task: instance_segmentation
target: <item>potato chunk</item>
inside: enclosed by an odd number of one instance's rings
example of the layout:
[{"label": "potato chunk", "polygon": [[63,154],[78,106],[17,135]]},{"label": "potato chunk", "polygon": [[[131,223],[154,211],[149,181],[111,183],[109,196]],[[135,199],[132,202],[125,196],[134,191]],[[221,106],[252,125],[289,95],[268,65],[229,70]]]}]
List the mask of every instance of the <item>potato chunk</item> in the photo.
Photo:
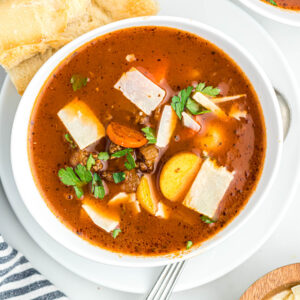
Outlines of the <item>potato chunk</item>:
[{"label": "potato chunk", "polygon": [[220,167],[215,164],[211,159],[206,159],[202,165],[200,170],[197,175],[189,191],[184,200],[183,204],[188,207],[196,211],[201,214],[208,216],[210,218],[214,218],[215,214],[220,203],[230,184],[234,177],[234,173],[229,171],[224,167]]},{"label": "potato chunk", "polygon": [[133,214],[137,214],[141,212],[140,205],[138,201],[136,199],[136,194],[134,193],[129,193],[121,192],[116,195],[108,202],[108,206],[113,207],[119,206],[122,204],[126,205],[126,207],[130,209],[133,213]]},{"label": "potato chunk", "polygon": [[201,105],[207,109],[211,110],[213,113],[220,114],[224,114],[224,113],[220,108],[220,107],[215,104],[207,97],[200,92],[197,92],[191,97],[195,100]]},{"label": "potato chunk", "polygon": [[217,126],[213,126],[208,129],[205,135],[199,138],[198,139],[195,143],[201,147],[202,148],[206,150],[214,151],[218,150],[218,147],[222,146],[223,142],[226,141],[226,136],[223,129],[222,128]]},{"label": "potato chunk", "polygon": [[101,209],[102,208],[98,207],[91,202],[90,201],[86,201],[82,206],[82,207],[86,212],[93,222],[93,223],[107,232],[111,232],[119,226],[120,219],[118,215],[109,212]]},{"label": "potato chunk", "polygon": [[177,121],[177,117],[176,114],[170,105],[165,105],[162,114],[159,125],[159,127],[157,135],[157,140],[156,145],[161,148],[166,147],[169,143],[176,126]]},{"label": "potato chunk", "polygon": [[153,215],[155,215],[157,211],[157,201],[152,187],[152,183],[151,176],[149,175],[144,175],[141,180],[136,193],[137,199],[142,207],[148,212]]},{"label": "potato chunk", "polygon": [[158,204],[158,208],[155,216],[159,217],[163,219],[168,219],[170,217],[171,213],[171,208],[166,205],[162,202],[159,202]]},{"label": "potato chunk", "polygon": [[189,128],[194,131],[197,132],[201,129],[201,127],[193,118],[193,117],[185,112],[184,113],[183,111],[182,116],[183,125],[187,127],[188,128]]},{"label": "potato chunk", "polygon": [[93,112],[84,102],[79,100],[76,98],[65,106],[58,112],[58,116],[75,141],[78,145],[81,150],[105,136],[105,131],[104,127]]},{"label": "potato chunk", "polygon": [[157,85],[151,80],[133,66],[130,70],[123,74],[114,87],[122,92],[124,96],[128,99],[146,114],[149,115],[154,111],[164,98],[166,94],[165,90],[161,88]]},{"label": "potato chunk", "polygon": [[162,169],[160,177],[160,187],[161,191],[165,198],[172,201],[177,201],[183,198],[185,191],[187,191],[199,170],[201,162],[201,158],[199,158],[196,154],[189,152],[180,152],[169,159]]}]

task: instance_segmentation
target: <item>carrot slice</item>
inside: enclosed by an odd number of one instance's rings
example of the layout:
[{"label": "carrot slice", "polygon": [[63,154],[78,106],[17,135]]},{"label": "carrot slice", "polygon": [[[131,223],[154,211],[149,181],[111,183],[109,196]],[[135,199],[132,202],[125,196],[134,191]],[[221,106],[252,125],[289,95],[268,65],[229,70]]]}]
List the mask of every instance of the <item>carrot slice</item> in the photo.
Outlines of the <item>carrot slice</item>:
[{"label": "carrot slice", "polygon": [[131,148],[138,148],[146,144],[147,140],[142,133],[136,130],[116,122],[111,122],[108,126],[106,132],[111,141],[116,144],[124,147]]}]

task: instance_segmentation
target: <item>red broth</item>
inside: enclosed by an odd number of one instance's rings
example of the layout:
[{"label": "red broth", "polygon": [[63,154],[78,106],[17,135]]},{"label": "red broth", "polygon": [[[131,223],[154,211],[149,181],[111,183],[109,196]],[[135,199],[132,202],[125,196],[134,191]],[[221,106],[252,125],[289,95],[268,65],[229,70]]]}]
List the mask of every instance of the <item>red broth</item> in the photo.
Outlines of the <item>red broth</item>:
[{"label": "red broth", "polygon": [[[258,98],[250,82],[243,72],[230,57],[210,42],[190,33],[170,28],[146,26],[121,30],[100,37],[86,44],[63,61],[48,79],[36,101],[31,118],[28,140],[30,162],[34,178],[41,194],[50,209],[58,219],[75,233],[92,244],[116,252],[137,255],[158,255],[177,252],[186,249],[187,241],[192,241],[193,245],[198,245],[215,235],[233,220],[246,205],[258,182],[263,166],[266,147],[266,135],[263,115]],[[155,183],[154,188],[157,199],[171,208],[171,215],[167,220],[152,215],[142,208],[140,213],[134,214],[125,204],[110,213],[121,213],[120,227],[122,232],[115,238],[111,234],[96,226],[82,208],[82,199],[78,200],[72,187],[62,184],[58,176],[58,171],[62,168],[70,165],[75,153],[79,149],[73,149],[64,137],[67,131],[57,115],[58,111],[76,97],[87,104],[106,128],[111,121],[118,122],[137,130],[142,129],[137,120],[140,110],[113,87],[122,74],[133,66],[146,72],[167,90],[166,103],[170,103],[173,95],[195,82],[205,82],[207,86],[220,87],[220,96],[246,94],[246,96],[236,101],[239,107],[247,111],[247,115],[239,120],[227,117],[225,121],[210,112],[196,117],[202,128],[197,134],[178,123],[169,145],[159,153],[159,159],[151,173]],[[203,221],[198,213],[184,206],[181,201],[171,202],[162,195],[159,184],[160,172],[166,161],[175,154],[182,151],[189,151],[203,158],[203,152],[222,166],[235,173],[234,178],[223,198],[216,214],[216,222],[208,224]],[[93,203],[104,211],[109,211],[108,200],[128,187],[111,182],[102,177],[109,191],[103,199],[92,199]],[[87,84],[77,91],[73,91],[70,79],[75,74],[81,74],[89,78]],[[86,151],[96,153],[107,151],[110,141],[106,136]],[[210,129],[215,127],[222,137],[214,148],[207,146],[211,136]],[[109,161],[107,170],[124,170],[124,158]],[[148,124],[156,130],[161,112],[157,110],[148,119]],[[229,113],[233,100],[219,105],[225,113]],[[128,62],[125,58],[128,54],[135,54],[136,61]],[[84,187],[84,197],[90,197],[88,187]],[[139,178],[144,175],[138,171]],[[99,171],[100,177],[104,175]]]},{"label": "red broth", "polygon": [[269,4],[280,7],[280,8],[294,10],[300,10],[300,0],[273,0],[275,1],[269,0],[261,0]]}]

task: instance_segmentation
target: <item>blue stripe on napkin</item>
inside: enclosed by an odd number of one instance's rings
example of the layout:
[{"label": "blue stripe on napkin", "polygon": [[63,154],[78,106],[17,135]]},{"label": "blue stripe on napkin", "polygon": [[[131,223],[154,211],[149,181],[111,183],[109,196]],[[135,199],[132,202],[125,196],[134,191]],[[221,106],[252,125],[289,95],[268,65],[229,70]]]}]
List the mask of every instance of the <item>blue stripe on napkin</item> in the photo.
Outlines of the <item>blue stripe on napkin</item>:
[{"label": "blue stripe on napkin", "polygon": [[26,258],[16,250],[11,248],[3,239],[0,234],[0,300],[10,299],[11,300],[53,300],[58,299],[63,300],[67,300],[66,296],[58,290],[36,270],[32,267]]}]

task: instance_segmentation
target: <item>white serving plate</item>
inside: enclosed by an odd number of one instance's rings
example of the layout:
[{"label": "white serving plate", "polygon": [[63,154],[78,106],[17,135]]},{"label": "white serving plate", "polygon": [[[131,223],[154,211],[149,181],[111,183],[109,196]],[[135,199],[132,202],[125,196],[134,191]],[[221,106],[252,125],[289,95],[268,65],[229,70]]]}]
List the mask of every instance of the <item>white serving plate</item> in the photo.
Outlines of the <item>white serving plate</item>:
[{"label": "white serving plate", "polygon": [[[182,277],[179,280],[176,290],[183,290],[207,283],[225,274],[240,264],[252,255],[266,240],[276,228],[288,207],[295,190],[295,184],[299,177],[299,160],[295,154],[299,153],[300,145],[296,137],[297,133],[298,120],[293,118],[290,131],[284,146],[284,159],[281,168],[281,175],[276,180],[276,184],[270,196],[261,208],[268,211],[268,213],[257,213],[246,226],[242,226],[239,231],[233,234],[230,238],[236,247],[231,248],[226,241],[214,249],[210,254],[191,259],[187,264]],[[6,80],[0,99],[0,139],[5,147],[0,147],[0,168],[2,181],[8,196],[9,200],[20,220],[31,235],[46,252],[66,267],[79,275],[99,284],[116,289],[140,293],[146,292],[153,283],[161,268],[126,268],[112,267],[92,262],[76,255],[62,247],[54,241],[40,228],[27,211],[18,194],[12,176],[9,157],[10,132],[12,121],[19,98],[10,81]],[[162,2],[162,13],[193,17],[219,28],[236,39],[253,53],[257,59],[265,69],[275,86],[287,96],[290,106],[295,114],[299,114],[299,107],[297,103],[298,92],[297,87],[284,58],[274,43],[261,27],[250,17],[241,10],[228,2],[216,0],[202,0],[201,7],[193,0],[186,1],[174,0],[172,7],[167,0]],[[55,271],[50,268],[45,275],[55,279]],[[28,257],[31,261],[35,261],[36,257]],[[230,22],[233,15],[235,19],[235,23]],[[215,10],[216,5],[219,9]]]},{"label": "white serving plate", "polygon": [[[189,19],[167,16],[155,16],[153,17],[145,17],[123,20],[100,27],[76,39],[58,51],[42,66],[31,81],[22,97],[16,113],[12,130],[11,143],[11,156],[14,178],[18,189],[27,208],[38,223],[51,237],[68,249],[85,258],[98,262],[116,266],[137,267],[153,267],[191,258],[205,253],[211,250],[231,235],[251,217],[263,203],[277,174],[281,156],[283,143],[283,135],[280,111],[277,99],[270,81],[263,69],[249,53],[232,39],[227,37],[224,33],[202,23]],[[114,31],[135,26],[165,26],[191,32],[211,42],[228,54],[244,72],[252,84],[258,96],[264,114],[267,143],[266,155],[262,174],[255,190],[246,206],[233,221],[213,237],[190,251],[182,251],[180,255],[144,256],[133,256],[111,252],[88,243],[66,227],[60,221],[50,210],[46,204],[34,181],[28,157],[28,128],[31,117],[32,108],[39,93],[45,82],[56,67],[67,57],[81,46],[98,37]]]},{"label": "white serving plate", "polygon": [[300,25],[300,11],[294,11],[286,9],[279,8],[273,5],[270,5],[259,0],[237,0],[241,3],[250,9],[259,14],[265,17],[281,23],[293,26],[295,26],[299,27]]}]

